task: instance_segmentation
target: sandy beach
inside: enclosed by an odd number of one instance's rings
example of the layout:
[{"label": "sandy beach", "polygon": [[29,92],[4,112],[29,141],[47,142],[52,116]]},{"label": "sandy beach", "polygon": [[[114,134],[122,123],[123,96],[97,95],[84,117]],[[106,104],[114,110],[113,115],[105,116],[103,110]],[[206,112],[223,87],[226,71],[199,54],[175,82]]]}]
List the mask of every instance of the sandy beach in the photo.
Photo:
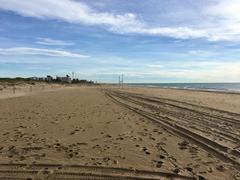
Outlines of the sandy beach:
[{"label": "sandy beach", "polygon": [[[239,167],[240,161],[240,94],[234,94],[155,88],[130,88],[119,89],[115,87],[70,87],[57,90],[26,94],[23,96],[11,98],[0,98],[0,170],[0,175],[10,174],[2,169],[11,169],[11,164],[24,164],[30,167],[39,164],[57,164],[63,167],[69,165],[76,165],[118,168],[125,168],[131,170],[145,170],[153,172],[163,172],[175,175],[176,179],[183,179],[188,177],[194,179],[240,179]],[[54,169],[53,174],[58,170]],[[34,175],[29,175],[34,178]]]}]

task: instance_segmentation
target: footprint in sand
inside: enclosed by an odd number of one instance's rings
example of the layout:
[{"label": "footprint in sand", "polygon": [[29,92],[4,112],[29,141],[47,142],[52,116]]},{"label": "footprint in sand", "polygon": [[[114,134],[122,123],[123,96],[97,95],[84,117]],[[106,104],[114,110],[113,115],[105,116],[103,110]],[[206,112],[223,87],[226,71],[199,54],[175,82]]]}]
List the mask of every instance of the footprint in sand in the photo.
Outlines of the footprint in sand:
[{"label": "footprint in sand", "polygon": [[140,150],[145,152],[146,155],[150,155],[151,154],[146,147],[142,147],[141,149],[140,147]]},{"label": "footprint in sand", "polygon": [[198,152],[198,149],[195,147],[190,146],[189,148],[189,152],[193,155],[196,156]]},{"label": "footprint in sand", "polygon": [[[70,135],[73,135],[80,131],[80,129],[76,129],[72,131],[71,130]],[[85,129],[82,129],[82,131],[85,131]]]},{"label": "footprint in sand", "polygon": [[186,167],[186,170],[190,172],[194,171],[193,170],[193,168],[191,167]]},{"label": "footprint in sand", "polygon": [[167,139],[168,138],[164,137],[163,136],[162,141],[167,141]]},{"label": "footprint in sand", "polygon": [[68,156],[68,158],[73,158],[73,153],[69,153]]},{"label": "footprint in sand", "polygon": [[1,135],[5,136],[10,134],[10,132],[6,131],[8,132],[6,132]]},{"label": "footprint in sand", "polygon": [[204,176],[198,175],[198,180],[206,180],[206,178],[202,177]]},{"label": "footprint in sand", "polygon": [[77,134],[75,133],[77,132],[73,131],[69,133],[71,134],[69,135],[72,135]]},{"label": "footprint in sand", "polygon": [[211,167],[209,167],[207,171],[210,173],[214,172],[213,171],[213,168]]},{"label": "footprint in sand", "polygon": [[155,141],[156,139],[154,137],[150,137],[151,140]]},{"label": "footprint in sand", "polygon": [[116,140],[124,140],[124,138],[123,137],[120,137],[116,138]]},{"label": "footprint in sand", "polygon": [[165,159],[165,156],[164,155],[160,155],[159,158],[161,159]]},{"label": "footprint in sand", "polygon": [[180,172],[180,169],[178,168],[176,168],[172,171],[177,174]]},{"label": "footprint in sand", "polygon": [[108,134],[104,136],[107,138],[112,138],[112,136]]},{"label": "footprint in sand", "polygon": [[101,148],[99,144],[97,144],[91,148],[96,149],[97,149]]},{"label": "footprint in sand", "polygon": [[98,138],[94,138],[89,141],[94,142],[98,140]]},{"label": "footprint in sand", "polygon": [[218,171],[223,172],[224,172],[225,168],[223,165],[217,165],[216,168]]},{"label": "footprint in sand", "polygon": [[178,142],[179,148],[179,149],[184,150],[188,148],[189,143],[188,142],[184,140],[185,141],[183,141],[179,143]]},{"label": "footprint in sand", "polygon": [[163,161],[156,161],[156,166],[157,168],[161,168],[163,163]]},{"label": "footprint in sand", "polygon": [[201,166],[198,164],[193,165],[194,168],[199,168]]},{"label": "footprint in sand", "polygon": [[236,180],[240,180],[240,172],[236,174],[235,173],[234,177]]},{"label": "footprint in sand", "polygon": [[79,143],[81,142],[77,142],[77,145],[81,146],[84,145],[88,145],[88,143],[83,142]]}]

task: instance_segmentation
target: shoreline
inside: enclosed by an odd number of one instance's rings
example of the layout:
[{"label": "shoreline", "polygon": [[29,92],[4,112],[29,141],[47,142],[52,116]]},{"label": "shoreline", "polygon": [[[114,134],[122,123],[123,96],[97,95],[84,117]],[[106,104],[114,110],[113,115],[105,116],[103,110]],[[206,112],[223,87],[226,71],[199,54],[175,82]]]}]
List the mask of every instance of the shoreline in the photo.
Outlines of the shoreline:
[{"label": "shoreline", "polygon": [[157,88],[161,89],[165,89],[182,90],[192,91],[207,92],[218,93],[231,94],[235,94],[240,95],[240,90],[225,90],[209,89],[193,88],[188,88],[174,87],[170,87],[156,86],[152,86],[140,85],[136,85],[124,84],[124,87],[137,88],[148,88],[159,89]]},{"label": "shoreline", "polygon": [[178,99],[179,101],[197,105],[205,106],[210,107],[216,109],[226,110],[227,111],[240,113],[240,93],[220,92],[209,91],[199,90],[180,89],[170,88],[165,88],[139,87],[125,86],[125,88],[121,89],[121,88],[118,90],[123,91],[139,94],[151,96],[153,98],[165,98],[169,99],[174,100]]}]

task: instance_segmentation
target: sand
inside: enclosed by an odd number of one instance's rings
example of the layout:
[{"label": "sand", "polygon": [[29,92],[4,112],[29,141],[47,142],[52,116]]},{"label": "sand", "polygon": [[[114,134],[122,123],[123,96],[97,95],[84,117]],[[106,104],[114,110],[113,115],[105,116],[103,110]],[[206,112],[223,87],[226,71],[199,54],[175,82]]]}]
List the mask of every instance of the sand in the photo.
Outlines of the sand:
[{"label": "sand", "polygon": [[[197,118],[207,118],[204,116],[198,116],[193,112],[198,111],[207,113],[211,113],[216,116],[224,116],[225,118],[239,120],[240,96],[235,94],[212,93],[192,91],[138,88],[126,88],[120,91],[116,88],[84,87],[74,87],[70,88],[63,88],[56,91],[47,91],[25,94],[25,96],[0,99],[0,163],[21,163],[31,165],[44,163],[46,164],[79,165],[122,168],[162,172],[166,172],[186,176],[210,179],[236,179],[240,177],[238,169],[234,163],[228,162],[205,149],[187,138],[173,132],[161,124],[139,114],[117,103],[108,95],[112,95],[119,101],[135,108],[144,108],[141,110],[156,114],[156,108],[162,108],[161,105],[141,99],[141,102],[148,103],[140,106],[129,101],[130,95],[129,93],[142,94],[141,97],[150,98],[164,98],[172,100],[177,100],[178,105],[183,106],[180,102],[187,102],[184,107],[195,111],[184,114],[181,110],[164,105],[167,109],[160,109],[159,117],[165,116],[170,121],[187,127],[191,119],[190,116]],[[224,139],[226,136],[222,134],[222,141],[218,141],[218,133],[213,133],[209,139],[212,140],[237,151],[239,141],[228,141],[233,136],[239,133],[239,127],[237,123],[236,127],[232,127],[229,139]],[[193,127],[188,128],[194,132],[197,132],[204,137],[209,136],[206,132],[200,131],[202,127],[198,131]],[[219,125],[223,130],[229,127],[220,120]],[[183,118],[187,119],[187,123],[183,123]],[[194,120],[193,126],[199,125]],[[123,97],[116,97],[121,93]],[[125,94],[128,98],[122,99]],[[208,108],[218,109],[219,111],[213,110]],[[198,105],[197,107],[191,105],[191,104]],[[226,129],[226,134],[230,131]],[[218,120],[213,118],[214,122]],[[208,107],[205,109],[201,106]],[[136,101],[138,97],[134,97]]]},{"label": "sand", "polygon": [[64,88],[67,86],[71,86],[68,84],[60,84],[54,83],[38,82],[30,83],[21,82],[13,84],[14,83],[0,82],[0,99],[1,99],[24,96],[29,94],[33,94],[45,91],[55,91],[59,89]]},{"label": "sand", "polygon": [[194,90],[173,89],[161,88],[144,88],[136,87],[134,88],[126,87],[125,86],[124,91],[137,93],[154,96],[155,97],[159,97],[186,102],[194,104],[213,108],[218,109],[239,113],[240,115],[240,93],[230,93],[206,91]]}]

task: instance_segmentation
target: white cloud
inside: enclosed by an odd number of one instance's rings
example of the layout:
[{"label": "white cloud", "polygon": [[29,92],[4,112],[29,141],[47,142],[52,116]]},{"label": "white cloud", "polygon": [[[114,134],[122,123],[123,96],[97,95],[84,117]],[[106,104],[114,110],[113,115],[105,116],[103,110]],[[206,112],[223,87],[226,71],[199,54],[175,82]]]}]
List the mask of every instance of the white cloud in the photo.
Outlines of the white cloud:
[{"label": "white cloud", "polygon": [[137,23],[136,18],[134,14],[128,13],[120,15],[117,15],[109,13],[100,13],[95,11],[85,4],[81,2],[77,2],[72,0],[30,0],[32,1],[25,0],[21,1],[15,0],[0,0],[0,9],[6,10],[13,11],[24,16],[28,16],[33,17],[44,19],[57,19],[72,23],[81,23],[91,25],[110,25],[115,27],[120,26],[129,25]]},{"label": "white cloud", "polygon": [[169,62],[164,61],[153,64],[144,64],[126,67],[116,67],[113,71],[112,67],[100,69],[92,69],[92,75],[100,73],[111,76],[124,73],[125,79],[130,79],[134,80],[138,79],[142,82],[149,78],[152,80],[156,79],[157,81],[161,80],[165,82],[173,82],[176,80],[181,80],[181,82],[239,82],[240,72],[240,62],[220,62],[198,61],[189,61],[181,62],[175,61]]},{"label": "white cloud", "polygon": [[139,82],[176,82],[176,81],[181,82],[239,82],[240,72],[240,62],[229,61],[223,62],[195,61],[161,61],[153,63],[149,63],[139,64],[133,63],[123,67],[120,66],[124,59],[121,60],[119,67],[116,63],[115,67],[111,65],[99,66],[88,69],[81,67],[77,70],[75,70],[81,74],[97,77],[106,76],[113,78],[114,81],[117,81],[118,75],[124,74],[125,80],[127,82],[131,81],[134,82],[140,81]]},{"label": "white cloud", "polygon": [[240,13],[239,15],[240,9],[240,4],[239,0],[218,0],[217,3],[214,4],[210,6],[205,9],[205,12],[212,16],[217,17],[221,17],[221,21],[223,20],[238,21],[240,20]]},{"label": "white cloud", "polygon": [[218,40],[240,40],[240,1],[238,0],[218,0],[213,5],[206,7],[203,11],[203,13],[209,17],[209,27],[207,27],[209,32],[211,32],[211,36],[210,39],[215,41]]},{"label": "white cloud", "polygon": [[61,40],[57,40],[49,38],[37,38],[39,39],[35,42],[38,44],[53,46],[66,46],[73,45],[73,43],[65,42]]},{"label": "white cloud", "polygon": [[203,29],[195,29],[188,27],[150,27],[146,25],[145,26],[131,25],[133,26],[123,27],[125,28],[112,27],[111,30],[118,33],[125,33],[142,34],[159,36],[163,36],[176,38],[181,39],[203,38],[210,38],[210,35],[207,30]]},{"label": "white cloud", "polygon": [[145,22],[141,21],[136,14],[131,13],[117,14],[106,12],[98,12],[82,2],[70,0],[28,0],[0,0],[0,9],[10,11],[12,11],[21,15],[43,19],[56,19],[71,23],[90,25],[100,25],[113,32],[122,34],[127,33],[140,34],[171,37],[181,39],[204,38],[213,41],[223,40],[240,41],[240,0],[218,0],[212,5],[207,7],[203,7],[202,16],[207,17],[196,25],[174,26],[163,27],[155,26],[151,26]]},{"label": "white cloud", "polygon": [[34,55],[38,55],[51,56],[60,57],[77,58],[86,58],[90,56],[88,56],[76,53],[74,53],[66,51],[59,50],[45,49],[38,48],[24,47],[17,47],[15,48],[9,48],[1,49],[0,47],[0,55]]},{"label": "white cloud", "polygon": [[153,68],[161,68],[165,67],[161,64],[149,64],[145,66],[148,66],[146,67]]}]

